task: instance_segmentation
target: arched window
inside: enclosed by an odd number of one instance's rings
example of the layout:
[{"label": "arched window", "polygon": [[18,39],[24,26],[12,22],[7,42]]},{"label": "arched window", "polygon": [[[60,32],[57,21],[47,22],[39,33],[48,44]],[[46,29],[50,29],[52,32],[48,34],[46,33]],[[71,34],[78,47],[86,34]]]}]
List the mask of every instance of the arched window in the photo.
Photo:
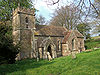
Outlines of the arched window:
[{"label": "arched window", "polygon": [[28,28],[28,17],[26,17],[25,20],[26,24],[26,28]]}]

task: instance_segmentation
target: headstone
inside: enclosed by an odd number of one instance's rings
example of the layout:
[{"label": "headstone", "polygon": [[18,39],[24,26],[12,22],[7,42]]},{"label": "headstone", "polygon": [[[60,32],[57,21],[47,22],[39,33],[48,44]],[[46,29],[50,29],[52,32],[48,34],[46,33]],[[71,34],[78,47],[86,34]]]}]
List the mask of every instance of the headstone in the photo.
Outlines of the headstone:
[{"label": "headstone", "polygon": [[76,58],[76,54],[73,50],[72,52],[72,59],[75,59]]}]

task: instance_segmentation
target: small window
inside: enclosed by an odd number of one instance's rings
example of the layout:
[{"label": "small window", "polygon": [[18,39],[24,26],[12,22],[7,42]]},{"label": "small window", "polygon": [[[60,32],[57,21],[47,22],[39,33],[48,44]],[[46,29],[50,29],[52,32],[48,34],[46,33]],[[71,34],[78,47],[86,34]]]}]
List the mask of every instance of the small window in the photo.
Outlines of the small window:
[{"label": "small window", "polygon": [[26,17],[25,20],[26,24],[26,28],[28,28],[28,17]]},{"label": "small window", "polygon": [[58,49],[60,52],[61,48],[61,44],[59,39],[58,44]]},{"label": "small window", "polygon": [[28,28],[28,24],[26,24],[26,28]]},{"label": "small window", "polygon": [[28,17],[26,17],[25,20],[26,24],[28,24]]},{"label": "small window", "polygon": [[80,41],[80,49],[82,44]]},{"label": "small window", "polygon": [[74,38],[72,41],[72,51],[74,48]]}]

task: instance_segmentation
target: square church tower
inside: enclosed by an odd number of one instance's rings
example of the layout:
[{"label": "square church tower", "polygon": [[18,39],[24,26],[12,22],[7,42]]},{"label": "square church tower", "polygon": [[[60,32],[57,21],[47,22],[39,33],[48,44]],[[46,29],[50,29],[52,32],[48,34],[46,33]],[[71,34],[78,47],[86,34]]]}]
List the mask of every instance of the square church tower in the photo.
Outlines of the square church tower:
[{"label": "square church tower", "polygon": [[14,44],[20,44],[21,45],[20,49],[20,53],[19,53],[17,58],[18,60],[26,58],[35,58],[36,57],[36,53],[34,47],[34,34],[35,24],[35,20],[34,9],[30,10],[32,9],[29,9],[23,8],[19,6],[19,7],[14,10],[13,11],[12,15],[13,14],[12,20],[13,32],[13,36]]}]

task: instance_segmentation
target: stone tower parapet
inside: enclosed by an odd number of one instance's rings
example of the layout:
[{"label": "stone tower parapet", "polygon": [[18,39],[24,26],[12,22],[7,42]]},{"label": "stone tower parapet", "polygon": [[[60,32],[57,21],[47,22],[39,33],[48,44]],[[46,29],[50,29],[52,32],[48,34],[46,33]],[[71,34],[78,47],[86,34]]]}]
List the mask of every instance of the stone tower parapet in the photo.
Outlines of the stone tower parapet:
[{"label": "stone tower parapet", "polygon": [[34,15],[35,9],[32,9],[21,7],[20,6],[18,7],[14,10],[13,11],[12,13],[15,15],[19,12],[23,12],[22,13]]}]

